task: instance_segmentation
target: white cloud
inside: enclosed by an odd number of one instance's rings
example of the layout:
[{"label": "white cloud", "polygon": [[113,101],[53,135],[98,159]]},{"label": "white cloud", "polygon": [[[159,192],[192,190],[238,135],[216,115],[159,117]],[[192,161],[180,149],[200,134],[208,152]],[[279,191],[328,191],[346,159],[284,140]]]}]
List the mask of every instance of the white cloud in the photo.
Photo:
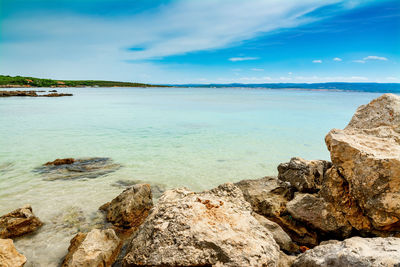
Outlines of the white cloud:
[{"label": "white cloud", "polygon": [[228,59],[230,60],[229,61],[235,62],[239,61],[243,61],[256,60],[260,58],[256,57],[232,57]]},{"label": "white cloud", "polygon": [[336,57],[334,58],[333,59],[333,60],[338,62],[342,61],[342,59],[337,57]]},{"label": "white cloud", "polygon": [[293,73],[292,72],[288,72],[288,75],[292,75]]},{"label": "white cloud", "polygon": [[363,58],[364,61],[371,60],[378,60],[385,61],[389,60],[385,57],[375,56],[368,56]]},{"label": "white cloud", "polygon": [[364,63],[367,61],[363,60],[354,60],[351,62],[360,63]]},{"label": "white cloud", "polygon": [[322,60],[314,60],[311,62],[316,63],[322,63]]},{"label": "white cloud", "polygon": [[253,68],[250,70],[255,71],[264,71],[264,69],[260,68]]}]

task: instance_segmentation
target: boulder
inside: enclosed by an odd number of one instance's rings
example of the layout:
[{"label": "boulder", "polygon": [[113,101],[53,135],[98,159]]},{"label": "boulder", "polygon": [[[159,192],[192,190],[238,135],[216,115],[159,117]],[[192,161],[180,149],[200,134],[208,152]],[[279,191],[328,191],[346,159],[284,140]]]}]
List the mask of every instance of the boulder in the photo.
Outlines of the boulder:
[{"label": "boulder", "polygon": [[392,94],[385,94],[365,105],[359,107],[347,127],[343,130],[334,129],[329,132],[325,139],[326,143],[331,155],[332,162],[338,173],[347,182],[349,197],[369,219],[374,229],[393,232],[400,231],[400,97]]},{"label": "boulder", "polygon": [[112,229],[103,230],[95,229],[86,234],[80,232],[71,240],[67,256],[63,259],[62,267],[78,267],[82,266],[95,267],[99,266],[104,267],[110,267],[115,260],[121,247],[120,240]]},{"label": "boulder", "polygon": [[330,168],[332,164],[330,162],[322,160],[315,160],[309,161],[298,157],[294,157],[289,162],[280,164],[278,167],[278,171],[279,173],[278,178],[283,181],[288,182],[300,192],[306,192],[310,193],[317,192],[321,187],[322,182],[325,171]]},{"label": "boulder", "polygon": [[25,264],[27,260],[25,256],[19,253],[18,252],[15,247],[13,243],[13,240],[9,239],[0,239],[0,266],[7,267],[21,267]]},{"label": "boulder", "polygon": [[33,214],[31,205],[26,205],[21,208],[15,210],[7,214],[0,217],[0,238],[11,238],[21,236],[25,234],[33,232],[44,224]]},{"label": "boulder", "polygon": [[100,209],[105,211],[107,220],[117,227],[128,228],[134,227],[138,227],[145,219],[148,215],[149,211],[153,206],[152,195],[151,189],[149,184],[137,184],[125,190],[119,195],[110,202],[100,207]]},{"label": "boulder", "polygon": [[108,174],[117,170],[122,166],[114,162],[109,158],[103,158],[95,157],[91,158],[73,159],[74,158],[57,159],[51,162],[46,163],[42,166],[35,168],[34,171],[44,177],[44,179],[49,181],[61,179],[66,180],[72,179],[95,178]]},{"label": "boulder", "polygon": [[251,206],[245,200],[241,191],[231,183],[227,183],[209,191],[195,193],[184,188],[165,191],[146,220],[134,234],[124,261],[124,266],[242,266],[277,266],[280,258],[279,248],[269,231],[258,222],[251,214]]},{"label": "boulder", "polygon": [[362,267],[371,267],[378,266],[393,267],[400,266],[400,238],[391,237],[387,238],[383,238],[379,237],[375,238],[367,238],[353,237],[342,241],[332,241],[322,242],[321,245],[307,251],[299,256],[291,266],[296,267],[349,267],[355,266]]},{"label": "boulder", "polygon": [[293,253],[298,252],[299,248],[291,239],[289,235],[276,223],[270,220],[269,220],[263,216],[256,213],[252,213],[253,217],[263,226],[271,233],[274,239],[277,243],[279,245],[280,249],[288,253]]},{"label": "boulder", "polygon": [[343,215],[335,210],[333,206],[322,198],[314,194],[302,193],[297,193],[294,199],[287,203],[287,210],[294,218],[303,222],[312,228],[318,231],[320,235],[327,234],[343,237],[347,237],[351,233],[352,228]]},{"label": "boulder", "polygon": [[166,185],[160,183],[147,181],[143,180],[117,180],[117,181],[111,184],[111,186],[117,187],[120,188],[127,188],[137,184],[149,183],[151,187],[152,195],[154,199],[158,199],[166,190]]},{"label": "boulder", "polygon": [[286,182],[284,182],[274,177],[265,177],[260,179],[244,180],[234,184],[239,187],[243,193],[244,198],[251,204],[253,211],[279,224],[283,229],[291,237],[293,241],[299,244],[309,246],[314,246],[318,244],[316,233],[308,230],[302,223],[293,219],[291,215],[287,212],[286,205],[293,197],[293,188]]}]

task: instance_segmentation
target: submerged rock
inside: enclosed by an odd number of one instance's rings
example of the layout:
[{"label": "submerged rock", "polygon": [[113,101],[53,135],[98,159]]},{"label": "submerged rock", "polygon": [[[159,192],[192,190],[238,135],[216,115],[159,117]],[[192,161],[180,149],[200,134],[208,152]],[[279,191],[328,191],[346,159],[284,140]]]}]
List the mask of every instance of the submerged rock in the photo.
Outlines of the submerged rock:
[{"label": "submerged rock", "polygon": [[166,191],[166,187],[164,184],[158,183],[150,182],[143,180],[119,180],[114,183],[110,185],[112,186],[120,188],[126,188],[134,185],[147,183],[150,184],[153,198],[157,199]]},{"label": "submerged rock", "polygon": [[99,208],[105,211],[107,220],[117,227],[129,228],[133,227],[137,227],[145,220],[148,215],[149,211],[153,206],[152,197],[152,193],[149,184],[137,184],[125,190],[119,195],[110,202],[103,205]]},{"label": "submerged rock", "polygon": [[400,266],[400,238],[366,238],[355,237],[342,241],[330,241],[324,242],[320,245],[310,250],[308,250],[297,258],[292,267],[351,267],[355,266],[362,267],[371,267],[378,266],[393,267]]},{"label": "submerged rock", "polygon": [[0,266],[5,267],[21,267],[25,264],[27,260],[25,256],[19,253],[18,252],[15,247],[13,243],[13,240],[9,239],[0,239]]},{"label": "submerged rock", "polygon": [[280,259],[279,248],[269,231],[258,222],[251,214],[251,207],[245,200],[240,190],[232,184],[228,183],[220,186],[212,190],[199,193],[195,193],[183,188],[166,191],[155,206],[150,214],[140,228],[134,234],[127,255],[124,259],[125,266],[239,266],[277,266]]},{"label": "submerged rock", "polygon": [[94,157],[96,158],[74,159],[70,158],[66,159],[58,159],[52,162],[49,162],[40,167],[33,170],[45,177],[45,180],[70,179],[95,178],[102,176],[115,171],[119,169],[121,165],[115,163],[109,158],[102,158]]},{"label": "submerged rock", "polygon": [[86,234],[80,232],[71,240],[67,255],[64,260],[61,266],[64,267],[70,267],[91,266],[95,267],[99,266],[106,267],[110,266],[115,260],[121,247],[120,240],[112,229],[103,230],[95,229]]},{"label": "submerged rock", "polygon": [[26,205],[21,208],[15,210],[7,214],[0,217],[0,238],[9,238],[21,236],[25,234],[33,232],[44,224],[33,214],[31,205]]},{"label": "submerged rock", "polygon": [[330,162],[322,160],[316,160],[308,161],[298,157],[294,157],[289,162],[280,164],[278,167],[278,171],[279,173],[278,178],[283,181],[288,182],[300,192],[310,192],[308,193],[316,192],[320,189],[323,179],[324,174],[332,165]]},{"label": "submerged rock", "polygon": [[331,155],[332,162],[339,176],[343,178],[348,187],[349,200],[357,205],[369,219],[374,229],[386,231],[400,231],[400,96],[389,94],[385,94],[365,105],[359,107],[347,127],[343,130],[334,129],[329,132],[325,140]]}]

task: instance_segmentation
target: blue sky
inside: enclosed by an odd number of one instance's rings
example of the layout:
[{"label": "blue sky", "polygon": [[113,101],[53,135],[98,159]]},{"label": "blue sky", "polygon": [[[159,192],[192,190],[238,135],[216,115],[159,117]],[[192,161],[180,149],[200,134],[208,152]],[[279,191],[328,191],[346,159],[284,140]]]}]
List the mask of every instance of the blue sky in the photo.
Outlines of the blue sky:
[{"label": "blue sky", "polygon": [[231,83],[312,82],[400,82],[400,1],[349,0],[345,1],[335,0],[178,0],[124,0],[0,0],[0,74],[25,75],[63,79],[98,79],[161,83]]}]

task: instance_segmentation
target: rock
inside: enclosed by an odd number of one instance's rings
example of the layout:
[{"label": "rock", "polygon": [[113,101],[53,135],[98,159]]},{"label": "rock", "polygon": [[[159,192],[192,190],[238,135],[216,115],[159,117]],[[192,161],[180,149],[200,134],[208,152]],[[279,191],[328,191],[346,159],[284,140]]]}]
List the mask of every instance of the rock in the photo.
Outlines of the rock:
[{"label": "rock", "polygon": [[140,228],[134,233],[127,256],[123,259],[125,266],[249,266],[277,266],[280,258],[279,249],[270,232],[257,221],[251,214],[250,204],[246,202],[241,191],[231,183],[226,183],[212,190],[199,193],[195,193],[183,188],[166,191],[160,199]]},{"label": "rock", "polygon": [[0,217],[0,238],[11,238],[21,236],[25,234],[33,232],[44,224],[33,214],[31,205],[26,205],[21,208],[15,210],[7,214]]},{"label": "rock", "polygon": [[293,198],[293,188],[286,182],[284,182],[274,177],[265,177],[261,179],[244,180],[234,184],[239,187],[243,193],[244,198],[251,204],[253,211],[279,224],[283,229],[291,237],[293,241],[299,244],[309,246],[314,246],[318,244],[316,233],[308,230],[302,223],[295,220],[292,217],[287,211],[286,206],[287,202]]},{"label": "rock", "polygon": [[112,186],[121,188],[125,188],[138,184],[148,183],[150,184],[153,197],[153,198],[157,199],[166,191],[166,187],[164,184],[158,183],[150,182],[143,180],[119,180],[114,183],[110,185]]},{"label": "rock", "polygon": [[63,261],[61,267],[70,267],[91,266],[95,267],[99,266],[106,267],[111,266],[118,254],[120,247],[120,240],[112,229],[103,230],[95,229],[86,234],[80,232],[71,240],[67,255]]},{"label": "rock", "polygon": [[299,249],[297,245],[293,242],[289,236],[278,224],[274,222],[269,220],[263,216],[256,213],[252,213],[253,217],[263,226],[271,233],[274,239],[277,243],[279,245],[280,249],[290,253],[298,252]]},{"label": "rock", "polygon": [[109,158],[100,158],[94,157],[96,158],[74,159],[70,158],[64,159],[58,159],[52,162],[48,162],[42,166],[34,169],[34,171],[40,174],[46,178],[44,179],[50,181],[60,179],[64,179],[66,180],[71,179],[96,178],[108,174],[117,170],[121,167],[120,165],[115,163]]},{"label": "rock", "polygon": [[49,93],[51,94],[38,95],[41,97],[56,97],[69,96],[73,96],[73,94],[67,93]]},{"label": "rock", "polygon": [[301,158],[295,157],[290,160],[290,162],[280,164],[278,167],[278,171],[279,173],[278,178],[283,181],[288,182],[300,192],[306,192],[310,193],[317,192],[321,187],[322,182],[325,171],[330,168],[332,164],[330,162],[322,160],[318,160],[308,161]]},{"label": "rock", "polygon": [[374,229],[393,232],[400,231],[400,97],[392,94],[385,94],[365,105],[359,107],[347,127],[343,130],[334,129],[329,132],[325,139],[326,143],[331,155],[332,162],[338,173],[348,184],[349,199],[357,205],[369,219]]},{"label": "rock", "polygon": [[25,256],[19,253],[18,252],[15,247],[13,243],[13,240],[9,239],[0,239],[0,266],[9,267],[22,267],[26,262],[27,261]]},{"label": "rock", "polygon": [[393,267],[400,266],[400,238],[396,238],[392,237],[388,238],[366,238],[355,237],[342,241],[332,241],[324,242],[320,245],[312,249],[307,251],[298,257],[294,262],[293,267],[350,267],[354,266],[363,267],[383,266],[387,267],[391,266]]},{"label": "rock", "polygon": [[36,92],[37,91],[22,91],[16,90],[18,91],[4,91],[0,90],[0,97],[6,97],[19,96],[23,96],[36,97],[38,96]]},{"label": "rock", "polygon": [[[352,229],[351,225],[350,225],[342,214],[343,213],[338,212],[332,207],[330,203],[327,203],[324,199],[312,194],[304,193],[297,193],[294,199],[287,203],[287,209],[290,214],[296,219],[306,223],[314,229],[318,230],[320,235],[323,234],[329,233],[332,235],[343,237],[347,237],[350,233]],[[324,233],[320,233],[321,230]]]},{"label": "rock", "polygon": [[151,189],[149,184],[137,184],[123,191],[120,195],[115,198],[109,203],[107,203],[100,207],[100,209],[106,211],[106,216],[107,220],[113,224],[118,227],[128,228],[133,227],[138,227],[144,220],[148,215],[149,211],[153,206]]}]

